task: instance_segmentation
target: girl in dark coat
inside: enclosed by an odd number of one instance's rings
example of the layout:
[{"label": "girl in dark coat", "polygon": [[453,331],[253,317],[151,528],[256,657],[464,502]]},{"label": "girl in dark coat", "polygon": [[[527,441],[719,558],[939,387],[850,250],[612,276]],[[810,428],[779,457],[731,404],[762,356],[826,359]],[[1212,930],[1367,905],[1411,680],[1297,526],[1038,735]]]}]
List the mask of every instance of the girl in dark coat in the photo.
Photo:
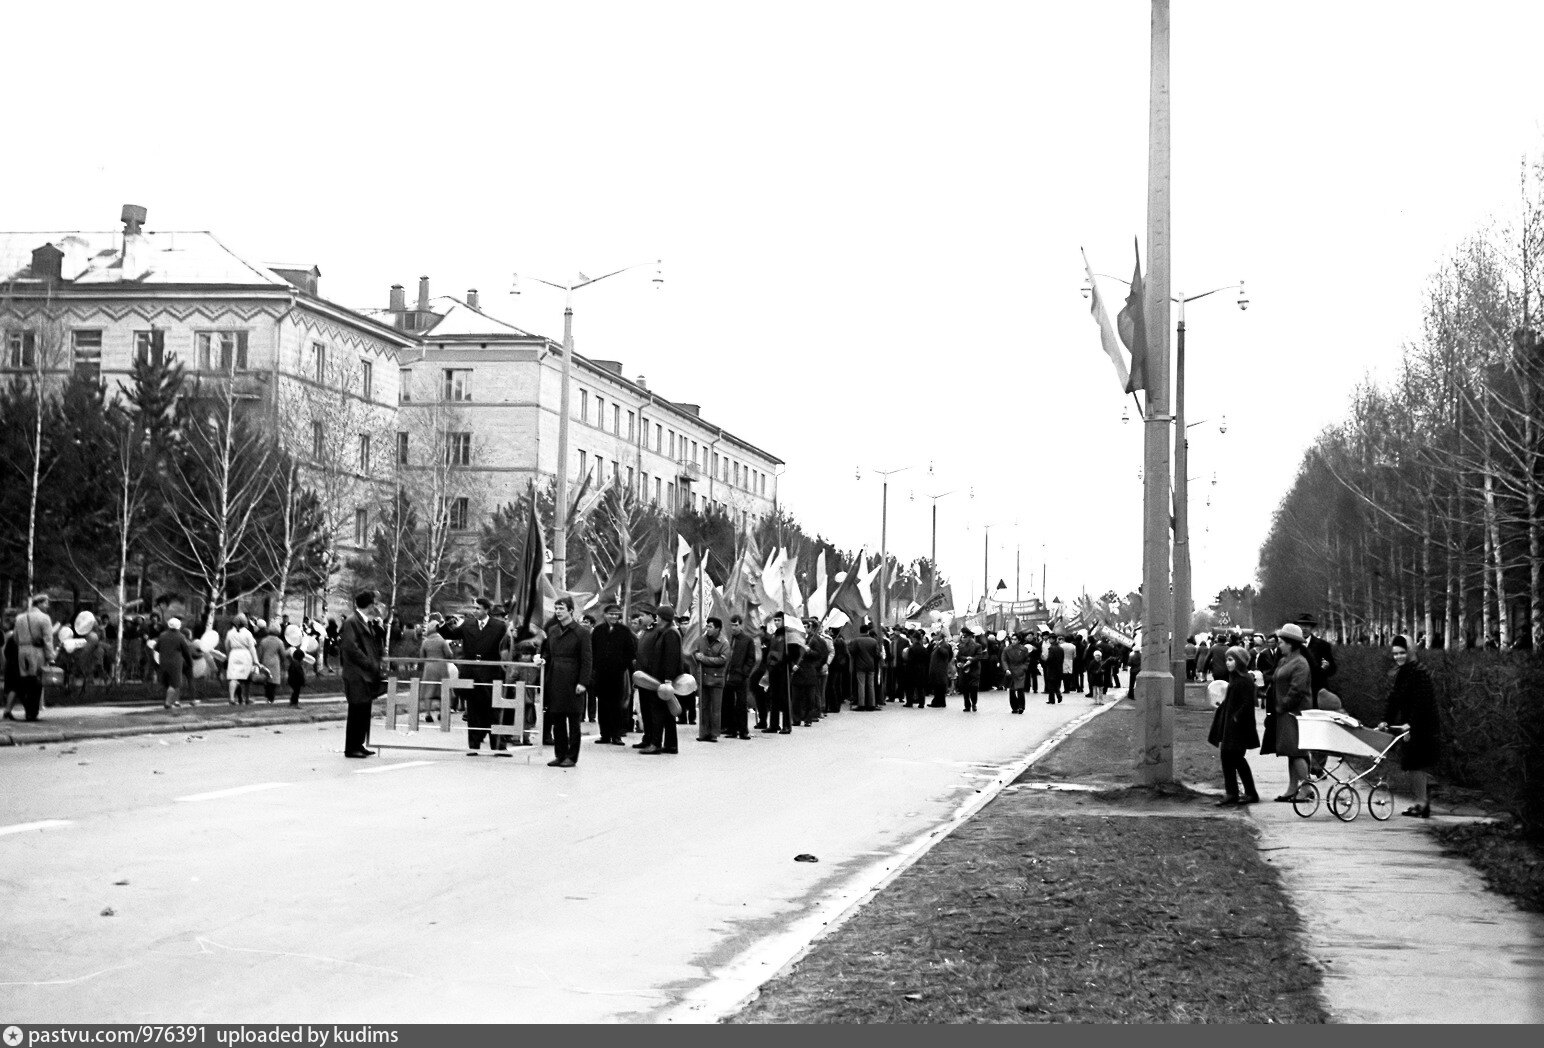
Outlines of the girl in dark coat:
[{"label": "girl in dark coat", "polygon": [[949,687],[949,671],[953,661],[953,652],[947,638],[941,636],[932,647],[928,671],[928,684],[934,699],[929,703],[930,707],[941,708],[946,707],[946,698]]},{"label": "girl in dark coat", "polygon": [[1401,813],[1407,817],[1430,818],[1429,789],[1431,773],[1440,758],[1440,720],[1433,684],[1429,674],[1418,662],[1405,636],[1396,636],[1390,646],[1396,668],[1383,722],[1376,727],[1379,731],[1387,730],[1391,723],[1407,723],[1410,734],[1404,745],[1401,767],[1410,772],[1415,804]]},{"label": "girl in dark coat", "polygon": [[[1235,646],[1226,650],[1227,690],[1222,703],[1215,713],[1208,740],[1213,745],[1219,747],[1226,797],[1217,806],[1224,807],[1256,803],[1260,800],[1245,755],[1247,750],[1258,747],[1260,743],[1255,721],[1255,685],[1248,668],[1250,658],[1245,648]],[[1243,799],[1238,788],[1241,780],[1243,788]]]}]

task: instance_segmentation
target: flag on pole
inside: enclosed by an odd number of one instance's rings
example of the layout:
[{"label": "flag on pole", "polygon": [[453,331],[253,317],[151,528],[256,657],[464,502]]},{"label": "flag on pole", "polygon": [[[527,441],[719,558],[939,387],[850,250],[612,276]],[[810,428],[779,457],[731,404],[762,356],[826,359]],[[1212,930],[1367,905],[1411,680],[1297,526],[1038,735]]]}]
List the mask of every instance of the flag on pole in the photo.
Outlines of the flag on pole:
[{"label": "flag on pole", "polygon": [[780,547],[775,554],[769,556],[760,578],[760,592],[758,602],[763,608],[765,614],[769,616],[783,609],[783,582],[785,567],[788,557],[786,549]]},{"label": "flag on pole", "polygon": [[520,610],[523,629],[522,636],[528,636],[544,622],[544,593],[542,582],[546,580],[546,549],[539,518],[534,482],[531,487],[530,512],[522,562],[522,589],[521,598],[523,606]]},{"label": "flag on pole", "polygon": [[1085,252],[1082,252],[1090,290],[1091,312],[1099,328],[1102,347],[1113,363],[1122,386],[1129,391],[1131,387],[1131,378],[1126,365],[1120,342],[1109,318],[1094,274]]},{"label": "flag on pole", "polygon": [[1131,356],[1130,372],[1124,388],[1128,394],[1147,387],[1146,365],[1147,355],[1145,328],[1145,289],[1140,267],[1140,248],[1139,243],[1136,247],[1137,256],[1129,294],[1116,319],[1116,323],[1121,339]]},{"label": "flag on pole", "polygon": [[809,615],[818,620],[824,620],[828,610],[827,593],[828,587],[825,550],[821,548],[816,561],[814,586],[807,600]]},{"label": "flag on pole", "polygon": [[802,619],[805,614],[805,599],[797,578],[797,557],[789,556],[783,560],[783,610],[785,615]]}]

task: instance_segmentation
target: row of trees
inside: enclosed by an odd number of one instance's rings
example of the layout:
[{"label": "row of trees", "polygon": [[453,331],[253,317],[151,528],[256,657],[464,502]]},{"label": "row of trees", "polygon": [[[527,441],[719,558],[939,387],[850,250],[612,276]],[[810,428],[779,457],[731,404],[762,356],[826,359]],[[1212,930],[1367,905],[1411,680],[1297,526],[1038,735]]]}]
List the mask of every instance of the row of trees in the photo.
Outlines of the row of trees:
[{"label": "row of trees", "polygon": [[1434,645],[1544,648],[1544,340],[1541,336],[1540,260],[1544,247],[1544,169],[1524,164],[1520,212],[1514,220],[1479,231],[1460,246],[1429,281],[1421,336],[1403,348],[1396,377],[1381,384],[1366,378],[1355,391],[1345,420],[1323,432],[1306,454],[1261,549],[1259,605],[1268,621],[1286,621],[1302,610],[1318,610],[1344,640],[1402,632]]}]

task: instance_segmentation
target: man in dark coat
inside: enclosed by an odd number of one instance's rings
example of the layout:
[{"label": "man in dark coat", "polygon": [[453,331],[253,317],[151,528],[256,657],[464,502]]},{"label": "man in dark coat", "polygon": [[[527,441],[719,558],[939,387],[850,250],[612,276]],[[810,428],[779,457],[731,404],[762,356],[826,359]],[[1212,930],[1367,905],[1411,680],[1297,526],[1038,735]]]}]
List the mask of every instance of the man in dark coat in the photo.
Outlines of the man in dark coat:
[{"label": "man in dark coat", "polygon": [[730,618],[729,661],[725,668],[724,717],[724,731],[726,736],[743,740],[749,739],[749,716],[748,712],[749,682],[757,662],[757,646],[754,639],[746,632],[742,615],[736,614]]},{"label": "man in dark coat", "polygon": [[[860,628],[860,635],[849,647],[855,686],[854,699],[854,709],[872,711],[883,708],[875,704],[876,677],[881,658],[880,645],[873,635],[873,626],[865,622]],[[892,643],[899,646],[902,640],[892,637]]]},{"label": "man in dark coat", "polygon": [[373,703],[385,678],[382,656],[382,639],[373,626],[380,613],[372,590],[364,590],[355,595],[356,612],[345,620],[338,634],[338,650],[342,679],[347,706],[344,756],[350,758],[370,757],[375,752],[367,747]]},{"label": "man in dark coat", "polygon": [[1310,685],[1314,696],[1317,697],[1319,691],[1327,687],[1330,680],[1336,673],[1337,668],[1332,645],[1317,633],[1317,620],[1311,615],[1303,614],[1296,621],[1308,639],[1304,653],[1309,663],[1310,675]]},{"label": "man in dark coat", "polygon": [[619,605],[612,603],[604,608],[603,622],[592,631],[590,639],[593,664],[592,691],[596,697],[598,725],[598,744],[622,745],[624,736],[631,726],[625,707],[627,701],[629,677],[637,652],[637,638],[621,621],[622,613]]},{"label": "man in dark coat", "polygon": [[[912,632],[909,645],[905,649],[906,707],[924,708],[928,689],[928,675],[931,658],[930,648],[920,630]],[[897,636],[896,644],[901,645],[901,638]]]},{"label": "man in dark coat", "polygon": [[792,677],[798,671],[805,648],[787,635],[784,613],[778,612],[772,618],[773,632],[767,643],[766,654],[767,726],[761,730],[766,733],[790,734],[794,718]]},{"label": "man in dark coat", "polygon": [[576,766],[580,747],[581,721],[585,711],[587,693],[592,680],[592,647],[590,631],[575,620],[572,598],[563,595],[555,600],[556,622],[548,627],[540,654],[545,663],[543,694],[546,716],[551,728],[555,757],[548,766],[567,768]]},{"label": "man in dark coat", "polygon": [[1047,704],[1054,704],[1061,701],[1062,688],[1064,681],[1064,651],[1057,637],[1049,633],[1044,635],[1045,639],[1042,650],[1042,660],[1046,683]]},{"label": "man in dark coat", "polygon": [[[653,614],[655,621],[640,641],[636,659],[637,668],[660,683],[672,681],[683,672],[681,637],[675,623],[675,609],[668,605],[660,605]],[[638,752],[648,755],[678,752],[677,722],[666,702],[659,697],[658,690],[640,686],[638,692],[640,704],[648,709],[645,715],[645,738]]]},{"label": "man in dark coat", "polygon": [[826,708],[828,712],[836,712],[840,710],[842,702],[850,697],[850,662],[849,645],[840,630],[832,630],[830,643],[833,651],[833,656],[829,669],[826,692]]},{"label": "man in dark coat", "polygon": [[821,717],[819,701],[821,674],[829,647],[812,620],[805,620],[808,640],[807,653],[792,678],[795,699],[794,720],[807,728]]},{"label": "man in dark coat", "polygon": [[[447,638],[461,641],[461,659],[484,663],[502,662],[501,647],[509,630],[506,621],[492,615],[492,601],[479,597],[469,610],[469,617],[441,628],[441,634]],[[467,743],[469,753],[476,753],[487,736],[491,752],[506,751],[507,736],[488,732],[493,720],[492,696],[494,686],[502,687],[503,671],[498,665],[463,667],[462,676],[477,683],[466,703]],[[508,721],[501,717],[501,723]]]}]

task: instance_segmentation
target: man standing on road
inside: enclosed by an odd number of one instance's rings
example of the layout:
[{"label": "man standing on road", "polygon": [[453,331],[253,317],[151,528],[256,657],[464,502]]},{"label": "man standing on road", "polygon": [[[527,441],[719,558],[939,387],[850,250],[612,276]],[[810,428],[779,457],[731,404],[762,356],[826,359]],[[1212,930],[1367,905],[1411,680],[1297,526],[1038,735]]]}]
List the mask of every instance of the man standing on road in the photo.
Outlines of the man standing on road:
[{"label": "man standing on road", "polygon": [[[505,620],[492,616],[492,602],[480,596],[469,610],[470,618],[441,628],[442,636],[462,642],[461,659],[492,664],[501,662],[501,647],[509,630]],[[488,732],[493,723],[493,687],[502,687],[504,673],[498,665],[477,665],[464,668],[464,676],[477,683],[466,703],[467,743],[468,755],[476,755],[487,736],[491,753],[506,751],[507,736]]]},{"label": "man standing on road", "polygon": [[725,735],[743,740],[749,740],[749,682],[757,661],[757,645],[745,630],[742,615],[734,614],[730,619],[729,659],[725,669],[724,716]]},{"label": "man standing on road", "polygon": [[788,637],[784,613],[778,612],[772,618],[773,631],[766,648],[767,690],[768,709],[764,733],[790,734],[794,716],[792,693],[792,676],[798,670],[804,648]]},{"label": "man standing on road", "polygon": [[727,666],[731,652],[729,643],[721,636],[722,620],[716,617],[708,617],[703,634],[691,655],[698,669],[697,673],[701,695],[697,741],[717,742],[721,732],[721,713]]},{"label": "man standing on road", "polygon": [[603,622],[591,632],[593,668],[593,692],[597,698],[598,744],[622,745],[624,736],[632,725],[625,709],[628,679],[637,651],[637,640],[629,629],[621,623],[622,613],[619,605],[612,603],[604,607]]},{"label": "man standing on road", "polygon": [[1304,653],[1308,661],[1311,680],[1310,686],[1314,697],[1318,696],[1319,691],[1327,687],[1330,679],[1338,672],[1332,645],[1317,633],[1317,621],[1313,615],[1303,614],[1296,621],[1307,638]]},{"label": "man standing on road", "polygon": [[376,752],[367,748],[373,705],[385,679],[382,657],[381,637],[374,628],[374,621],[379,614],[375,593],[369,589],[358,592],[355,599],[356,612],[345,620],[340,631],[338,643],[340,667],[347,707],[344,756],[348,758],[365,758]]},{"label": "man standing on road", "polygon": [[[668,605],[660,605],[652,616],[656,621],[640,641],[636,667],[659,683],[672,681],[683,672],[681,637],[675,625],[675,609]],[[638,693],[640,703],[645,709],[645,736],[639,752],[646,755],[678,753],[677,718],[672,715],[666,702],[659,697],[658,690],[640,686]]]},{"label": "man standing on road", "polygon": [[575,620],[572,597],[562,596],[555,600],[555,623],[548,627],[540,652],[546,663],[543,690],[545,713],[552,734],[555,758],[548,766],[570,768],[576,765],[580,747],[581,724],[592,674],[592,651],[590,631]]},{"label": "man standing on road", "polygon": [[1064,655],[1062,647],[1054,634],[1046,633],[1042,649],[1042,662],[1046,684],[1047,704],[1055,704],[1061,700],[1063,677]]},{"label": "man standing on road", "polygon": [[[881,656],[879,642],[873,637],[873,626],[865,621],[860,628],[860,636],[849,645],[849,655],[851,660],[855,685],[854,705],[857,710],[873,711],[882,707],[875,705],[876,678]],[[895,644],[899,645],[899,640],[891,640]]]}]

